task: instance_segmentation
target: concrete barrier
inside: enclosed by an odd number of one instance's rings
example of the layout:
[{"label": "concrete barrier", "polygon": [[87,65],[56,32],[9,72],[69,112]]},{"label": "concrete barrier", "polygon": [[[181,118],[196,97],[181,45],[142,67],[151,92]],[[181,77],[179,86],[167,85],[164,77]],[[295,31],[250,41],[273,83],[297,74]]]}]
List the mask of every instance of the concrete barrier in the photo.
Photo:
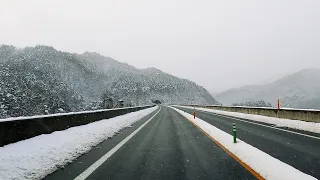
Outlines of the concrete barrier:
[{"label": "concrete barrier", "polygon": [[208,106],[194,105],[190,105],[188,106],[200,107],[218,110],[226,111],[243,113],[260,115],[272,117],[283,118],[287,119],[300,120],[320,123],[320,110],[316,110],[298,109],[285,109],[268,108],[252,107],[232,106]]},{"label": "concrete barrier", "polygon": [[17,142],[26,139],[31,138],[43,134],[47,134],[51,133],[55,131],[59,131],[67,129],[71,127],[83,125],[93,122],[118,116],[144,109],[156,106],[154,104],[150,106],[143,106],[128,108],[109,109],[103,110],[91,111],[70,113],[47,115],[32,117],[12,118],[0,120],[0,147],[8,144]]}]

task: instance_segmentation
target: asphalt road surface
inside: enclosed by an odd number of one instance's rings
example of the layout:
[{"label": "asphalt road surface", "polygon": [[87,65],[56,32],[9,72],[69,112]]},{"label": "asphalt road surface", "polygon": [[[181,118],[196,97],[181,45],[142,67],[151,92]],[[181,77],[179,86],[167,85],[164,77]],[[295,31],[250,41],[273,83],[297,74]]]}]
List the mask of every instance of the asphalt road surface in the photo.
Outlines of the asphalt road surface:
[{"label": "asphalt road surface", "polygon": [[[106,161],[96,169],[87,179],[120,180],[150,179],[155,180],[159,179],[168,180],[191,179],[189,180],[200,179],[221,179],[225,180],[232,179],[256,179],[252,174],[243,167],[216,144],[201,131],[180,114],[170,108],[162,106],[160,112],[144,127],[117,151]],[[73,179],[83,172],[96,161],[151,117],[154,113],[136,123],[133,128],[127,128],[116,136],[103,142],[88,153],[82,156],[72,163],[50,175],[45,179]]]},{"label": "asphalt road surface", "polygon": [[[233,119],[212,113],[200,111],[196,111],[197,117],[222,130],[232,135],[232,123],[235,122],[237,130],[237,137],[242,140],[249,144],[282,161],[290,165],[303,172],[319,179],[320,179],[320,139],[312,138],[292,133],[254,124]],[[182,110],[191,114],[193,113],[194,109],[183,108],[179,107],[178,109]],[[251,123],[253,121],[247,120]]]}]

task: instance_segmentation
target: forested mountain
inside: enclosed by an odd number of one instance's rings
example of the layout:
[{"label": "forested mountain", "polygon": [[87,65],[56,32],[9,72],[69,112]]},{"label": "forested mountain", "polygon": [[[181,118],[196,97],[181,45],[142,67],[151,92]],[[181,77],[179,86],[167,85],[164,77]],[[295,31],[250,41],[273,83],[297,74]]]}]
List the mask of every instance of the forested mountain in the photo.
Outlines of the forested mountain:
[{"label": "forested mountain", "polygon": [[290,75],[289,75],[274,82],[269,84],[252,86],[247,86],[240,88],[233,89],[217,94],[215,97],[218,101],[225,105],[230,105],[233,103],[241,103],[250,101],[254,101],[263,100],[267,102],[271,102],[275,108],[276,106],[278,98],[281,99],[281,103],[282,107],[301,108],[307,108],[320,109],[320,84],[317,82],[320,82],[320,69],[306,69]]},{"label": "forested mountain", "polygon": [[164,103],[170,103],[187,104],[191,103],[212,104],[217,103],[205,89],[188,80],[178,78],[154,68],[149,68],[141,70],[127,64],[119,62],[109,57],[105,57],[97,53],[92,53],[88,52],[81,54],[77,54],[58,51],[52,47],[44,46],[28,47],[20,49],[13,46],[1,45],[0,48],[0,118],[16,116],[24,116],[86,110],[101,108],[105,108],[151,104],[152,100],[157,99]]}]

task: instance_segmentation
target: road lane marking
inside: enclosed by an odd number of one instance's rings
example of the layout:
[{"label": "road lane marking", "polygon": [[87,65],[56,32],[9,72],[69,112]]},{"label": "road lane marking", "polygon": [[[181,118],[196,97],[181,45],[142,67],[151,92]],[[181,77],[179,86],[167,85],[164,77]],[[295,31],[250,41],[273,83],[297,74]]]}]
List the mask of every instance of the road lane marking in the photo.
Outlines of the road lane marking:
[{"label": "road lane marking", "polygon": [[[186,118],[188,117],[182,116],[185,118],[195,126],[201,131],[209,138],[215,143],[229,155],[234,159],[243,167],[259,180],[264,180],[264,178],[249,166],[241,160],[235,155],[226,148],[220,143],[211,136],[200,127],[192,121],[195,121],[192,119]],[[189,112],[188,114],[190,114]]]},{"label": "road lane marking", "polygon": [[159,106],[160,108],[157,113],[144,123],[132,133],[124,139],[118,144],[109,151],[102,157],[93,164],[79,175],[73,180],[84,180],[87,178],[96,170],[108,159],[127,142],[136,134],[147,124],[160,112],[161,108],[161,106]]},{"label": "road lane marking", "polygon": [[279,128],[272,126],[274,124],[266,125],[254,122],[250,122],[255,120],[248,120],[238,119],[240,118],[224,115],[223,115],[211,112],[201,110],[197,109],[196,110],[201,112],[206,113],[213,115],[227,118],[236,120],[244,122],[253,124],[258,125],[265,127],[268,127],[269,128],[278,130],[291,133],[315,139],[320,140],[320,137],[318,137],[314,136],[301,133],[297,132],[284,129]]},{"label": "road lane marking", "polygon": [[[207,113],[218,116],[232,119],[240,121],[249,123],[262,126],[265,127],[266,127],[279,130],[282,131],[283,131],[295,134],[305,136],[311,138],[317,139],[320,140],[320,137],[318,137],[314,136],[301,133],[297,132],[284,129],[279,128],[272,126],[274,124],[269,125],[259,124],[261,123],[252,122],[249,120],[245,120],[234,117],[218,114],[210,112],[205,112],[207,111],[198,110],[205,113]],[[252,121],[254,121],[253,119]]]}]

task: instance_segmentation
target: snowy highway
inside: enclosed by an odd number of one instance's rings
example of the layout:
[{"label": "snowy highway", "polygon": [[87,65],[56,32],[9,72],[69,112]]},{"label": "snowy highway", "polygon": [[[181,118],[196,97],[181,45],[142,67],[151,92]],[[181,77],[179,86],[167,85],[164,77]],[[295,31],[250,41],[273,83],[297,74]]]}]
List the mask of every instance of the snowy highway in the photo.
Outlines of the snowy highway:
[{"label": "snowy highway", "polygon": [[[196,110],[197,117],[222,130],[232,135],[232,123],[235,122],[237,127],[237,137],[249,144],[282,161],[294,167],[303,172],[319,179],[320,179],[320,141],[319,134],[307,132],[303,132],[292,129],[289,131],[281,131],[271,127],[275,126],[264,126],[264,123],[254,122],[249,120],[241,121],[241,119],[231,118],[217,114]],[[193,113],[193,109],[179,107],[177,108],[189,113]],[[297,135],[293,132],[302,133]]]},{"label": "snowy highway", "polygon": [[[45,179],[49,180],[62,179],[73,179],[77,180],[94,179],[140,179],[144,180],[153,179],[260,179],[275,180],[279,179],[286,180],[311,180],[320,179],[320,135],[316,126],[309,132],[266,123],[274,122],[281,119],[266,117],[259,117],[246,115],[247,119],[241,118],[245,114],[230,113],[226,111],[219,111],[202,108],[195,108],[184,106],[155,106],[87,124],[45,134],[0,147],[0,179]],[[291,124],[291,127],[297,127],[303,122],[282,119],[280,124]],[[233,123],[236,123],[237,135],[235,140],[232,135]],[[197,117],[192,117],[195,110]],[[310,126],[305,122],[305,128]]]},{"label": "snowy highway", "polygon": [[[87,179],[153,179],[250,179],[256,179],[254,176],[195,126],[189,122],[184,117],[174,110],[170,108],[162,106],[160,112],[142,129],[126,143],[105,162],[98,167],[89,175]],[[69,165],[46,177],[46,179],[73,179],[77,177],[87,169],[102,156],[151,117],[155,112],[134,124],[134,128],[128,128],[120,134],[112,138],[105,141],[88,153],[82,156]]]},{"label": "snowy highway", "polygon": [[[169,107],[161,106],[162,107],[133,124],[132,128],[127,128],[121,131],[115,136],[104,141],[87,153],[81,156],[71,163],[46,177],[45,179],[75,179],[79,180],[86,179],[203,179],[276,179],[282,178],[283,179],[302,179],[313,179],[311,176],[319,178],[320,153],[319,140],[270,128],[240,121],[201,111],[197,111],[197,115],[200,119],[194,121],[204,121],[222,130],[221,132],[231,134],[232,126],[233,121],[237,123],[238,137],[245,142],[239,144],[238,146],[250,144],[244,148],[249,147],[247,154],[258,152],[257,157],[249,157],[258,168],[251,168],[229,152],[212,138],[197,125],[187,120],[186,116]],[[177,108],[190,114],[194,113],[192,109],[179,107]],[[265,173],[263,178],[254,169],[259,170],[259,166],[263,166],[261,172]],[[282,174],[278,173],[283,171],[289,171]],[[271,168],[267,166],[276,166]]]}]

